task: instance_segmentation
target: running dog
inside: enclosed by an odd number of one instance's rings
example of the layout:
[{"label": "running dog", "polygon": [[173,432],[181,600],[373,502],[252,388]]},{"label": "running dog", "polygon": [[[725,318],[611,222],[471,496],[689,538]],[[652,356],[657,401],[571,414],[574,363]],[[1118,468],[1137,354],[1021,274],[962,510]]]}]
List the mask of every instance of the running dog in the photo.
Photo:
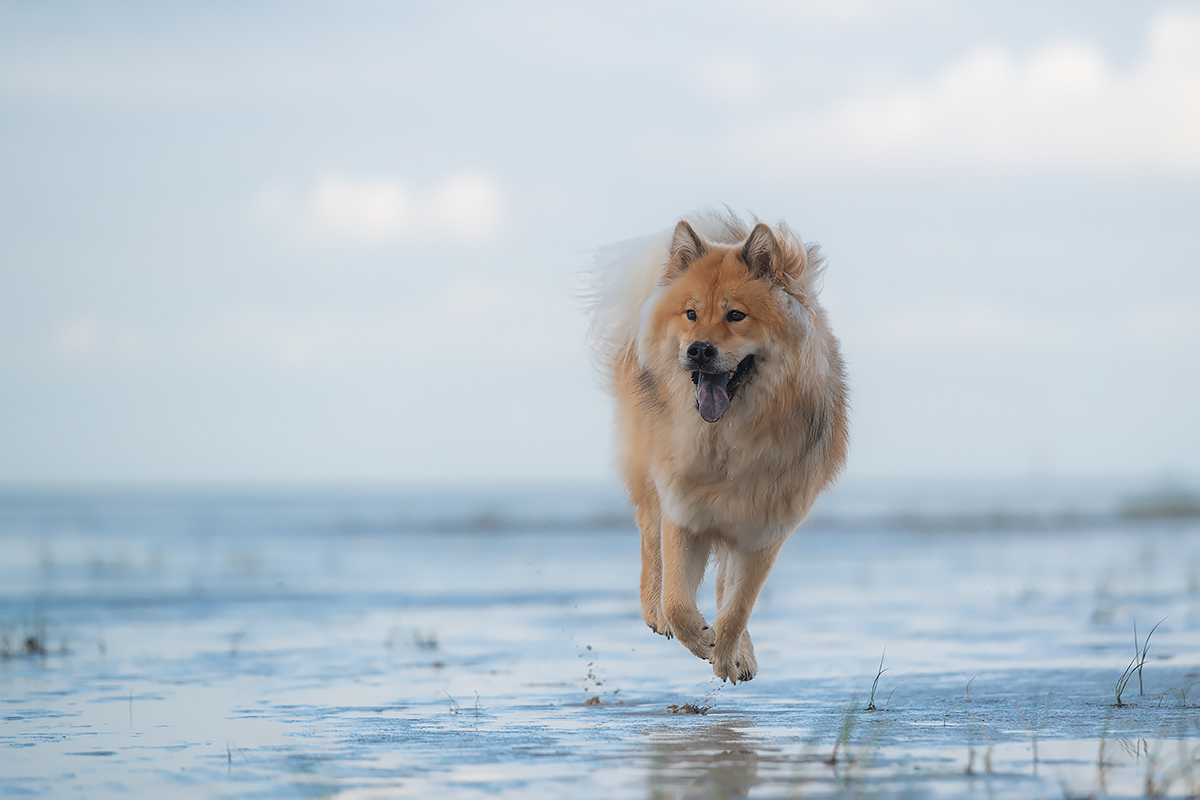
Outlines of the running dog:
[{"label": "running dog", "polygon": [[[817,297],[822,259],[817,245],[806,246],[784,225],[757,224],[751,229],[734,215],[709,215],[679,222],[671,235],[608,251],[598,259],[591,336],[597,364],[615,398],[619,462],[641,533],[641,603],[644,620],[653,631],[676,639],[695,655],[712,663],[714,674],[735,684],[755,677],[757,665],[747,623],[759,593],[785,540],[805,519],[819,493],[834,481],[845,464],[848,446],[847,388],[839,346]],[[717,614],[711,626],[701,615],[694,600],[711,554],[717,559]]]}]

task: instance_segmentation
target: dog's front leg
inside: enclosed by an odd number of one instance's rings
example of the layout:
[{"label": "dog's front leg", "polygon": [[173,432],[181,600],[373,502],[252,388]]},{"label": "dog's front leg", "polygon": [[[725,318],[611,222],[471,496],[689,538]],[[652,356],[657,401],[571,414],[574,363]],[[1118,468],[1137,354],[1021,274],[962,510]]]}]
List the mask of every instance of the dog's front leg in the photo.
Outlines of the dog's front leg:
[{"label": "dog's front leg", "polygon": [[750,615],[760,591],[782,546],[782,542],[758,551],[745,552],[731,548],[723,558],[721,595],[718,613],[715,623],[716,641],[712,660],[715,675],[734,683],[751,680],[756,674],[757,666],[752,643],[746,629]]},{"label": "dog's front leg", "polygon": [[636,516],[641,535],[641,556],[642,566],[640,586],[640,596],[644,621],[654,632],[671,637],[671,632],[663,613],[662,594],[662,581],[663,575],[661,533],[661,516],[656,498],[646,498],[639,504]]},{"label": "dog's front leg", "polygon": [[704,574],[711,548],[711,541],[708,536],[695,534],[673,523],[664,516],[662,520],[662,533],[661,537],[663,577],[662,586],[662,601],[663,613],[673,635],[694,654],[705,660],[711,660],[716,633],[706,624],[696,605],[696,593]]}]

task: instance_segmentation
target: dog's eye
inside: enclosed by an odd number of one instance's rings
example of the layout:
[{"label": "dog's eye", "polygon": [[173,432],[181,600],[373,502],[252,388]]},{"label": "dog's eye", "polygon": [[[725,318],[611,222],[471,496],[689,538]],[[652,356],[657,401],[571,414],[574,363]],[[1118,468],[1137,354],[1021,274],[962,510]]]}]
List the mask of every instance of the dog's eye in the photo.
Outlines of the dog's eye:
[{"label": "dog's eye", "polygon": [[694,309],[688,309],[686,313],[687,320],[694,321],[698,318]]},{"label": "dog's eye", "polygon": [[726,314],[726,319],[731,322],[738,322],[743,320],[746,318],[746,314],[738,310],[731,310]]}]

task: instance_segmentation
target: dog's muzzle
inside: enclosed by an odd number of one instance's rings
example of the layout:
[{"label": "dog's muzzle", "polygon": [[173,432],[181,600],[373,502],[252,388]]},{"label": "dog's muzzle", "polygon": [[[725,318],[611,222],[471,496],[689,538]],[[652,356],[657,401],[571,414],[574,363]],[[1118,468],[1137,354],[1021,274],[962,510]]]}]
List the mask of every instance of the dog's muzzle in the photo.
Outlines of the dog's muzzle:
[{"label": "dog's muzzle", "polygon": [[701,416],[706,422],[713,423],[719,420],[731,408],[731,401],[740,387],[746,382],[754,367],[755,355],[747,355],[732,372],[707,372],[701,369],[693,370],[691,377],[697,388],[697,408]]}]

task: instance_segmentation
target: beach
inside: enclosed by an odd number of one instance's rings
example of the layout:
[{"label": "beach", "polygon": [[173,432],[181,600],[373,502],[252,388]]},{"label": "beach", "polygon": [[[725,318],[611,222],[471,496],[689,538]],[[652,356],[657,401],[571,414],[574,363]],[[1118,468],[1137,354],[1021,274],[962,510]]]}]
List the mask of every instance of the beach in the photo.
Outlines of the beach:
[{"label": "beach", "polygon": [[[1194,796],[1200,781],[1200,525],[1192,518],[1149,518],[1100,512],[977,514],[943,508],[905,515],[845,515],[835,499],[787,544],[750,620],[761,670],[754,681],[736,686],[716,682],[709,665],[644,626],[637,601],[638,537],[618,498],[548,492],[538,496],[92,492],[6,495],[0,514],[0,620],[3,630],[0,792],[12,797],[664,797],[961,796],[965,797]],[[1134,657],[1134,624],[1144,659],[1128,677],[1118,706],[1115,688]],[[712,618],[712,573],[700,587],[701,610]]]}]

